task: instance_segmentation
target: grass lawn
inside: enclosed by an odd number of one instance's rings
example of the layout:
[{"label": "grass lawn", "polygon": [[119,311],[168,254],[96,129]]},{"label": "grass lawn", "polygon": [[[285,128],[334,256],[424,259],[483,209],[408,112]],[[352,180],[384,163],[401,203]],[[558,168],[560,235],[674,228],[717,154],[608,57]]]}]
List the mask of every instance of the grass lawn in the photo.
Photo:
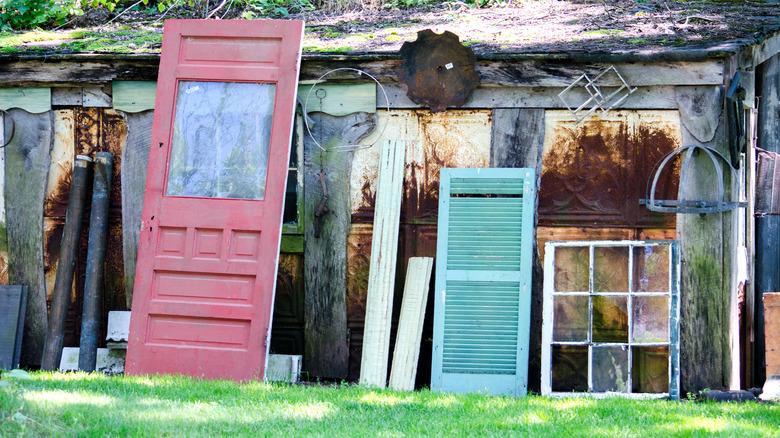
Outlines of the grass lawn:
[{"label": "grass lawn", "polygon": [[206,381],[167,376],[140,377],[106,376],[99,374],[34,372],[29,380],[6,378],[0,390],[0,436],[269,436],[278,437],[321,436],[325,437],[414,436],[610,436],[780,436],[780,405],[756,403],[701,403],[652,400],[641,401],[612,398],[597,400],[585,398],[551,399],[535,396],[516,398],[431,393],[427,390],[408,393],[346,385],[340,387],[296,386],[258,383],[240,384],[224,381]]}]

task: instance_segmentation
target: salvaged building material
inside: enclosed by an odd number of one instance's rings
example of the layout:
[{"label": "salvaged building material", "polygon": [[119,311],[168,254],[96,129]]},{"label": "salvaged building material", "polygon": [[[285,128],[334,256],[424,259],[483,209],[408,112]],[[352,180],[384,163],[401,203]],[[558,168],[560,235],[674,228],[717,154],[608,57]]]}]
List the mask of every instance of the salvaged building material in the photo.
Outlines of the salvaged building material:
[{"label": "salvaged building material", "polygon": [[121,159],[122,227],[122,253],[124,265],[124,276],[126,303],[126,308],[131,309],[135,277],[137,254],[141,229],[142,218],[141,214],[147,173],[153,117],[153,111],[145,111],[138,113],[122,113],[127,125],[127,136],[124,142]]},{"label": "salvaged building material", "polygon": [[19,367],[21,354],[25,312],[27,301],[27,290],[26,286],[16,285],[0,285],[0,329],[0,369],[11,370]]},{"label": "salvaged building material", "polygon": [[95,370],[96,355],[103,311],[103,292],[104,266],[106,251],[106,240],[108,229],[109,198],[110,192],[113,155],[108,152],[98,152],[95,157],[94,176],[92,194],[88,247],[80,342],[79,370],[90,372]]},{"label": "salvaged building material", "polygon": [[21,109],[10,109],[9,112],[19,126],[12,142],[5,148],[6,160],[5,194],[7,219],[7,232],[9,256],[9,283],[28,286],[28,300],[21,362],[26,365],[37,366],[41,360],[48,323],[44,274],[43,245],[43,208],[46,184],[46,177],[49,168],[52,131],[52,122],[50,113],[31,114]]},{"label": "salvaged building material", "polygon": [[367,292],[366,317],[361,365],[360,383],[382,388],[386,385],[390,343],[391,319],[393,303],[392,297],[395,283],[395,273],[398,250],[398,238],[406,146],[404,141],[384,141],[381,146],[376,197],[376,209]]},{"label": "salvaged building material", "polygon": [[438,232],[431,391],[484,392],[491,394],[523,396],[527,390],[531,303],[532,247],[536,178],[534,169],[519,168],[515,169],[442,169],[439,204],[439,228]]},{"label": "salvaged building material", "polygon": [[178,373],[208,378],[252,380],[263,378],[269,345],[283,211],[295,107],[295,99],[303,22],[295,21],[224,22],[199,20],[170,20],[166,23],[160,85],[158,89],[145,197],[126,370],[129,374],[150,373]]},{"label": "salvaged building material", "polygon": [[305,369],[315,376],[330,378],[345,378],[348,372],[347,329],[346,301],[347,259],[346,239],[349,232],[349,177],[352,166],[352,152],[326,148],[358,143],[377,126],[374,116],[367,113],[353,113],[343,117],[335,117],[320,112],[310,115],[310,135],[304,134],[304,228],[305,350],[304,359]]},{"label": "salvaged building material", "polygon": [[389,387],[393,389],[409,391],[413,390],[417,371],[422,331],[429,286],[433,264],[433,258],[419,257],[413,257],[409,259],[404,288],[404,295],[401,308],[389,382]]},{"label": "salvaged building material", "polygon": [[79,155],[74,162],[67,213],[60,246],[58,267],[52,295],[51,308],[45,346],[41,363],[41,369],[49,371],[57,369],[61,358],[68,307],[71,301],[73,278],[75,272],[78,248],[78,242],[81,236],[82,220],[87,196],[93,160],[89,157]]},{"label": "salvaged building material", "polygon": [[575,241],[569,242],[547,242],[545,253],[545,297],[542,359],[542,395],[570,396],[574,393],[612,393],[626,396],[678,398],[680,381],[679,308],[680,293],[679,282],[680,261],[676,241]]}]

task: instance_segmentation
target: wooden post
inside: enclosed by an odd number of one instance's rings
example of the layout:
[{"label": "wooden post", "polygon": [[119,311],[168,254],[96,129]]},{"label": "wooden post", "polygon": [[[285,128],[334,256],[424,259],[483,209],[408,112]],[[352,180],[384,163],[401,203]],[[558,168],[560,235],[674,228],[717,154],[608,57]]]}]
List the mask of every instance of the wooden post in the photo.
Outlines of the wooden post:
[{"label": "wooden post", "polygon": [[[349,176],[352,160],[352,153],[343,151],[324,151],[313,142],[312,135],[325,148],[356,143],[370,133],[376,125],[372,114],[355,113],[341,118],[318,113],[311,116],[311,135],[304,133],[304,234],[305,344],[303,368],[310,376],[328,378],[346,378],[348,371],[347,321],[346,308],[347,240],[351,219],[350,215]],[[323,199],[323,187],[320,172],[324,175],[327,198],[325,204],[330,212],[314,217]]]},{"label": "wooden post", "polygon": [[414,389],[425,311],[433,264],[433,258],[427,257],[413,257],[409,259],[403,299],[398,326],[389,384],[392,389],[410,391]]},{"label": "wooden post", "polygon": [[[50,112],[31,114],[19,109],[12,109],[8,111],[14,119],[17,127],[13,141],[5,148],[6,158],[6,183],[5,188],[9,258],[9,283],[28,286],[28,297],[21,363],[30,366],[38,366],[41,362],[47,330],[47,309],[43,254],[43,212],[47,175],[49,170],[52,133],[52,116]],[[10,126],[6,120],[6,130]]]},{"label": "wooden post", "polygon": [[122,227],[124,269],[125,277],[125,292],[127,309],[131,309],[141,225],[143,201],[151,140],[151,133],[153,118],[153,111],[145,111],[140,113],[123,113],[127,126],[127,135],[121,156]]},{"label": "wooden post", "polygon": [[101,320],[103,291],[104,265],[106,250],[106,239],[108,227],[108,215],[113,156],[110,152],[96,152],[95,167],[88,244],[88,249],[80,342],[80,348],[78,369],[82,371],[94,371],[95,369]]},{"label": "wooden post", "polygon": [[[729,344],[729,310],[731,306],[730,282],[731,268],[731,212],[703,214],[678,214],[677,219],[677,236],[679,241],[682,266],[681,279],[681,330],[680,334],[682,394],[713,388],[729,387],[731,355]],[[676,91],[682,122],[682,137],[684,145],[699,144],[712,147],[728,156],[724,122],[722,116],[722,101],[712,97],[712,93],[722,96],[721,91],[708,87],[679,87]],[[694,157],[687,180],[687,186],[680,185],[680,194],[685,193],[688,199],[716,199],[717,187],[715,170],[705,156]],[[730,174],[724,166],[724,182],[726,186],[732,183]]]},{"label": "wooden post", "polygon": [[[545,132],[545,110],[540,108],[524,109],[515,108],[511,109],[493,109],[491,141],[491,153],[490,168],[532,168],[536,170],[536,189],[539,190],[542,172],[542,163]],[[528,391],[541,392],[542,316],[543,302],[544,272],[537,248],[536,227],[538,220],[538,207],[539,197],[537,195],[534,207],[534,223],[532,285],[530,336],[528,374]]]},{"label": "wooden post", "polygon": [[361,364],[360,383],[384,388],[386,384],[394,284],[398,245],[398,237],[404,173],[405,142],[401,141],[383,141],[380,155],[377,194],[367,295],[365,326]]},{"label": "wooden post", "polygon": [[58,270],[56,274],[45,346],[41,363],[41,369],[49,371],[56,370],[59,366],[62,350],[68,308],[70,301],[81,229],[89,176],[92,165],[91,158],[81,155],[75,158],[73,175],[70,189],[68,206],[60,249]]}]

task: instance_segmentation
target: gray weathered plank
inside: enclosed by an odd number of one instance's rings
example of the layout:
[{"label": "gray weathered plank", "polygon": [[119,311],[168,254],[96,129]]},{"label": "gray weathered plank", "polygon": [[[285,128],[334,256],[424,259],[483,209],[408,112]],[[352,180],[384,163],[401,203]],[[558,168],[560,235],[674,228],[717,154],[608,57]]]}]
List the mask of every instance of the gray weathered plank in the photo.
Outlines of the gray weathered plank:
[{"label": "gray weathered plank", "polygon": [[144,111],[137,113],[122,113],[127,125],[127,133],[122,150],[121,165],[122,220],[123,252],[127,309],[131,308],[136,267],[136,263],[141,226],[144,193],[146,180],[153,118],[153,111]]},{"label": "gray weathered plank", "polygon": [[[460,108],[532,108],[565,109],[565,103],[557,96],[565,88],[535,87],[481,87],[474,90],[468,102]],[[661,86],[657,87],[640,87],[625,100],[618,108],[624,109],[677,109],[677,103],[673,86]],[[387,84],[383,86],[387,92],[390,108],[394,109],[415,108],[422,108],[424,105],[417,104],[408,99],[404,86],[395,84]],[[572,102],[585,102],[588,97],[584,89],[572,89],[566,96]],[[377,105],[381,108],[387,107],[384,96],[379,89],[377,95]]]},{"label": "gray weathered plank", "polygon": [[[722,104],[724,91],[722,86],[714,86],[712,87],[675,87],[675,93],[680,113],[681,121],[688,131],[698,143],[707,143],[713,139],[719,123],[719,118],[723,108]],[[684,143],[688,145],[695,143]]]},{"label": "gray weathered plank", "polygon": [[1,285],[0,291],[0,369],[13,369],[19,367],[19,359],[17,349],[17,340],[21,342],[19,327],[19,323],[24,323],[19,319],[24,316],[20,312],[22,308],[23,294],[23,286],[17,285],[10,286],[6,285]]},{"label": "gray weathered plank", "polygon": [[52,139],[53,121],[51,113],[32,114],[13,108],[10,112],[17,125],[17,132],[12,142],[6,148],[6,184],[5,189],[7,216],[7,231],[9,254],[9,280],[11,284],[19,284],[28,286],[28,304],[26,313],[24,338],[21,362],[25,365],[36,366],[40,364],[48,323],[44,274],[43,245],[43,210],[47,176],[49,169]]},{"label": "gray weathered plank", "polygon": [[[326,378],[346,378],[348,369],[346,294],[347,240],[350,224],[349,174],[352,161],[352,152],[323,152],[308,133],[304,133],[304,227],[305,341],[304,368],[310,376]],[[316,113],[311,115],[311,132],[321,144],[327,147],[356,143],[370,133],[376,124],[375,117],[364,112],[338,117]],[[319,174],[324,172],[328,198],[326,204],[332,212],[315,219],[315,214],[324,196]]]},{"label": "gray weathered plank", "polygon": [[398,237],[405,165],[405,141],[385,140],[381,146],[375,210],[368,284],[365,323],[361,364],[360,383],[383,388],[386,384],[389,352],[391,321],[396,264],[398,251]]},{"label": "gray weathered plank", "polygon": [[[493,111],[492,126],[490,167],[501,168],[532,168],[536,170],[537,179],[536,183],[537,191],[540,186],[545,128],[545,109],[498,109]],[[541,354],[542,310],[544,279],[543,265],[538,255],[536,233],[536,224],[538,220],[538,196],[535,204],[534,223],[531,312],[528,375],[528,391],[541,391]]]},{"label": "gray weathered plank", "polygon": [[[708,388],[730,387],[729,310],[731,306],[729,289],[731,268],[730,239],[732,230],[730,224],[731,212],[703,214],[677,214],[677,237],[680,242],[680,251],[682,264],[680,309],[681,317],[680,345],[681,357],[681,368],[680,373],[682,394],[699,391]],[[686,193],[687,199],[713,199],[717,191],[715,171],[704,153],[693,159],[687,186],[680,186],[680,193]],[[704,145],[714,147],[718,144],[725,144],[724,124],[722,119],[712,141]],[[699,143],[683,124],[682,128],[683,144],[694,144]]]},{"label": "gray weathered plank", "polygon": [[35,86],[45,86],[54,82],[59,86],[82,86],[88,84],[101,84],[108,83],[114,80],[156,80],[158,71],[159,55],[151,55],[126,58],[111,56],[101,59],[90,55],[90,59],[76,58],[67,59],[50,57],[37,60],[22,60],[0,63],[0,82],[6,86],[20,87]]}]

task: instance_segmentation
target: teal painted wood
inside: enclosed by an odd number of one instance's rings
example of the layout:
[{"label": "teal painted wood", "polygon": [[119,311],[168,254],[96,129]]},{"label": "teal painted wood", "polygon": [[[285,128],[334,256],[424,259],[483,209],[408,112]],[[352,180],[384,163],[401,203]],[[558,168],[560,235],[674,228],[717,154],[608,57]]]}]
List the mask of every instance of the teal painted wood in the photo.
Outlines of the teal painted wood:
[{"label": "teal painted wood", "polygon": [[533,224],[535,201],[535,170],[526,168],[482,169],[453,169],[443,168],[440,177],[440,191],[431,390],[454,392],[480,392],[488,394],[522,396],[527,393],[530,319]]}]

